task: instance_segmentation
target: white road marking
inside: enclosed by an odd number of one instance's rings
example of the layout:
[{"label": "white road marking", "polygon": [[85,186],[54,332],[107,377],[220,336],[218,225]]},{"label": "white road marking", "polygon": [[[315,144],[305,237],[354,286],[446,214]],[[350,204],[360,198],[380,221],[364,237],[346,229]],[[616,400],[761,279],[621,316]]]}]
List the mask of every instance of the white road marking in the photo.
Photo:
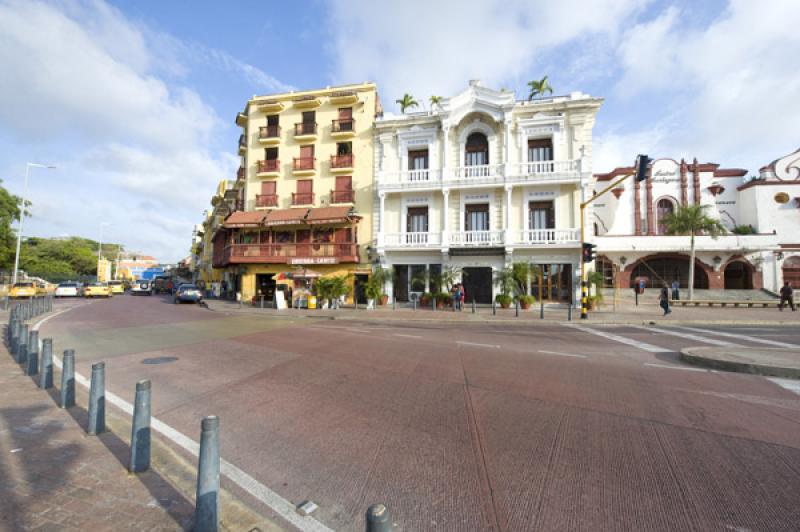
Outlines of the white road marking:
[{"label": "white road marking", "polygon": [[538,353],[554,355],[567,357],[586,358],[588,357],[586,355],[574,354],[565,353],[550,351],[543,350],[539,350]]},{"label": "white road marking", "polygon": [[355,332],[368,334],[372,331],[367,330],[349,327],[348,326],[347,330]]},{"label": "white road marking", "polygon": [[704,372],[714,372],[711,370],[707,370],[707,369],[687,367],[681,366],[669,365],[650,363],[645,363],[644,366],[651,367],[661,368],[666,369],[683,370],[687,371]]},{"label": "white road marking", "polygon": [[564,326],[599,336],[614,341],[632,346],[645,351],[656,353],[673,352],[674,350],[657,346],[625,337],[587,327],[576,325],[571,325],[565,324]]},{"label": "white road marking", "polygon": [[631,325],[631,327],[638,329],[645,330],[662,334],[674,336],[719,346],[728,347],[742,347],[739,345],[731,342],[709,338],[692,334],[674,331],[669,329]]},{"label": "white road marking", "polygon": [[[287,521],[302,531],[319,532],[334,532],[332,530],[311,516],[301,516],[295,512],[295,505],[268,488],[246,473],[231,463],[221,458],[220,463],[221,473],[251,495],[274,511]],[[151,428],[159,432],[195,457],[199,457],[199,444],[187,436],[154,417],[151,417]],[[133,416],[133,405],[115,394],[106,390],[105,396],[107,401],[129,415]],[[75,306],[58,312],[46,317],[33,325],[33,330],[38,330],[42,324],[55,317],[78,306]],[[89,380],[76,372],[75,377],[76,382],[87,389],[91,388]],[[54,354],[53,359],[54,363],[58,368],[62,367],[61,358]]]},{"label": "white road marking", "polygon": [[679,327],[683,329],[726,337],[730,337],[744,339],[756,343],[761,343],[766,345],[770,345],[778,347],[791,348],[800,348],[800,346],[786,342],[782,342],[740,334],[718,331],[689,327]]},{"label": "white road marking", "polygon": [[492,344],[487,344],[477,343],[462,341],[456,341],[457,344],[462,345],[472,346],[479,347],[484,347],[489,348],[500,349],[500,345]]},{"label": "white road marking", "polygon": [[791,379],[787,379],[774,377],[767,377],[767,379],[787,390],[788,390],[796,394],[800,395],[800,381]]},{"label": "white road marking", "polygon": [[422,337],[423,336],[415,335],[404,334],[398,333],[394,333],[393,336],[400,337],[417,339],[421,339]]}]

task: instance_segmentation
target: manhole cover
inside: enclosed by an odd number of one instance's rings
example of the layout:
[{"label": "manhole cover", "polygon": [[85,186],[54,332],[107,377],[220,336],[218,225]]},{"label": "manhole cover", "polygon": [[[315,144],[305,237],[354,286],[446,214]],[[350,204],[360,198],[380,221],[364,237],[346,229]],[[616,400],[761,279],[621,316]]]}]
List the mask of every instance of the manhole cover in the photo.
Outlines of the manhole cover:
[{"label": "manhole cover", "polygon": [[164,356],[166,357],[159,357],[149,358],[142,360],[142,363],[148,365],[156,365],[170,363],[178,360],[178,357]]}]

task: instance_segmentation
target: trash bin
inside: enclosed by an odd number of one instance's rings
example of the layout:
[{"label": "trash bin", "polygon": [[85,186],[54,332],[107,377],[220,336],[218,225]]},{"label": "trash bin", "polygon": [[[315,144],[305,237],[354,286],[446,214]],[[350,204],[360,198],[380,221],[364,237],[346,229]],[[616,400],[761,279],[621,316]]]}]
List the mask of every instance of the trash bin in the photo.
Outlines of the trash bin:
[{"label": "trash bin", "polygon": [[317,300],[316,296],[309,295],[308,298],[307,308],[310,309],[316,309],[317,307]]}]

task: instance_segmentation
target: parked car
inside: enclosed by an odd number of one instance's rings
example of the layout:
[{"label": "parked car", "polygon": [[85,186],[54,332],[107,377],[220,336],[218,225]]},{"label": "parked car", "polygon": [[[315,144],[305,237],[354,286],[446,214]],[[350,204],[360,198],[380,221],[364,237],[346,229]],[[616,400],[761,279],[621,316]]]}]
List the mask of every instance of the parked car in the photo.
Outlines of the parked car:
[{"label": "parked car", "polygon": [[144,279],[132,281],[130,290],[132,295],[152,295],[151,281]]},{"label": "parked car", "polygon": [[151,286],[153,293],[158,294],[163,293],[172,294],[174,286],[172,278],[164,276],[159,276],[152,280]]},{"label": "parked car", "polygon": [[55,297],[78,297],[80,294],[80,287],[78,283],[72,282],[65,282],[59,284],[56,288],[55,293]]},{"label": "parked car", "polygon": [[112,297],[111,288],[105,283],[97,282],[93,282],[95,283],[90,283],[85,286],[83,292],[83,296],[87,298],[98,297],[104,297],[108,298]]},{"label": "parked car", "polygon": [[195,284],[182,284],[176,291],[174,297],[174,303],[179,304],[183,302],[188,302],[199,303],[202,299],[202,292]]},{"label": "parked car", "polygon": [[107,282],[111,290],[112,294],[124,294],[125,288],[122,281],[118,280],[112,280]]},{"label": "parked car", "polygon": [[14,284],[9,293],[9,298],[20,298],[35,297],[37,294],[37,288],[35,283],[31,281],[22,281]]}]

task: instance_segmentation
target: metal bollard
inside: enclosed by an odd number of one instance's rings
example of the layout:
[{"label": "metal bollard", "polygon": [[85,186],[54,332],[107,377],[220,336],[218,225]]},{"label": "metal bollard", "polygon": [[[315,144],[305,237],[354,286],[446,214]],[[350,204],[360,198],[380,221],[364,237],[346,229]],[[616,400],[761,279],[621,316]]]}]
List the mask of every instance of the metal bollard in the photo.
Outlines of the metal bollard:
[{"label": "metal bollard", "polygon": [[61,387],[60,394],[60,408],[68,408],[75,405],[75,378],[74,374],[75,354],[73,349],[64,350],[62,361]]},{"label": "metal bollard", "polygon": [[492,306],[492,312],[494,316],[496,316],[497,308],[496,301],[493,301]]},{"label": "metal bollard", "polygon": [[392,305],[393,311],[396,310],[396,300],[394,297],[392,300]]},{"label": "metal bollard", "polygon": [[541,300],[540,303],[540,319],[544,319],[544,309],[543,300]]},{"label": "metal bollard", "polygon": [[29,327],[26,323],[21,325],[19,335],[17,342],[16,359],[17,363],[21,364],[25,364],[27,361],[27,344],[29,333]]},{"label": "metal bollard", "polygon": [[515,306],[515,317],[519,317],[519,313],[520,307],[519,300],[517,300]]},{"label": "metal bollard", "polygon": [[384,504],[374,504],[367,509],[366,516],[366,532],[391,532],[393,527],[389,510]]},{"label": "metal bollard", "polygon": [[219,486],[220,464],[219,441],[219,418],[215,416],[206,416],[201,423],[201,432],[197,482],[195,520],[195,532],[217,532],[219,525]]},{"label": "metal bollard", "polygon": [[151,413],[151,382],[148,380],[143,380],[136,383],[136,391],[134,405],[134,411],[131,440],[129,471],[133,473],[145,471],[150,467],[150,454],[151,431],[150,427]]},{"label": "metal bollard", "polygon": [[105,366],[105,362],[99,362],[92,365],[92,369],[89,400],[88,421],[87,433],[91,435],[96,435],[105,432]]},{"label": "metal bollard", "polygon": [[569,304],[568,307],[568,321],[572,321],[572,304]]},{"label": "metal bollard", "polygon": [[413,309],[415,312],[417,305],[417,298],[413,298]]},{"label": "metal bollard", "polygon": [[39,387],[43,389],[48,389],[53,387],[53,370],[52,347],[52,338],[45,338],[42,342],[41,360],[39,378]]},{"label": "metal bollard", "polygon": [[475,314],[476,312],[476,303],[475,299],[473,299],[472,304],[472,313]]},{"label": "metal bollard", "polygon": [[263,309],[264,307],[264,297],[263,293],[260,297],[260,308]]},{"label": "metal bollard", "polygon": [[436,298],[434,295],[431,299],[432,312],[436,310]]},{"label": "metal bollard", "polygon": [[12,320],[9,329],[9,338],[8,342],[10,354],[15,357],[16,355],[16,346],[19,334],[20,326],[20,320],[15,316]]},{"label": "metal bollard", "polygon": [[27,361],[25,374],[31,377],[39,373],[39,333],[36,329],[29,332],[29,338],[27,346]]},{"label": "metal bollard", "polygon": [[639,304],[639,293],[638,288],[635,292],[635,305],[638,306]]}]

